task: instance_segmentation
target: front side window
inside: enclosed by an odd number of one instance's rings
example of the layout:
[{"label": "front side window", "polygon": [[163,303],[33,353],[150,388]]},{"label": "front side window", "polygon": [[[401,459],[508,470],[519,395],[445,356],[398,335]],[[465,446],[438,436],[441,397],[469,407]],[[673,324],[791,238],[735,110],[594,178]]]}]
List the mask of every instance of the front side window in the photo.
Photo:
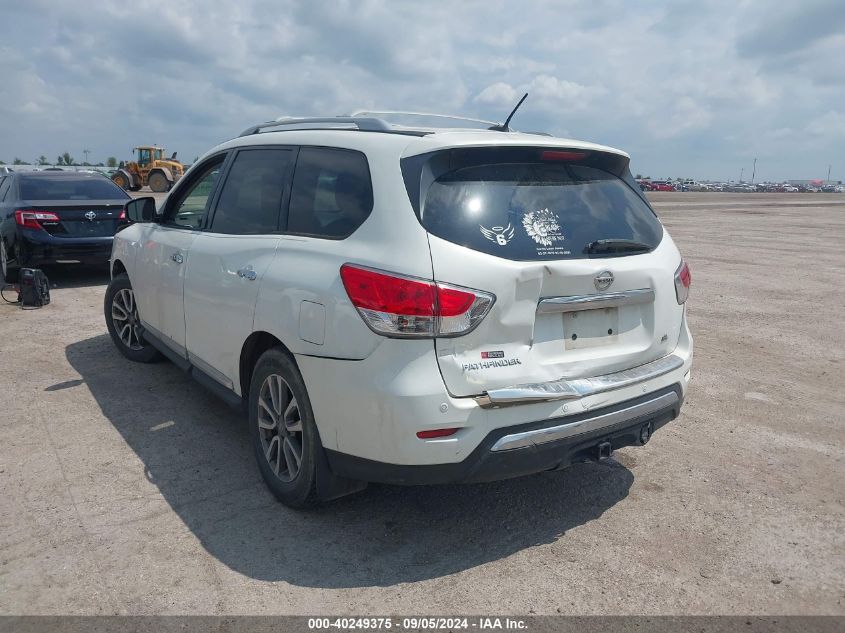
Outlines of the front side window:
[{"label": "front side window", "polygon": [[164,224],[181,228],[196,229],[201,228],[208,204],[225,157],[225,155],[221,155],[214,158],[202,168],[198,174],[179,192],[178,196],[165,212]]},{"label": "front side window", "polygon": [[593,166],[558,163],[498,163],[472,166],[445,173],[433,182],[425,195],[421,216],[422,224],[430,233],[451,242],[498,257],[521,261],[583,258],[591,255],[594,242],[607,241],[641,245],[640,252],[654,249],[662,238],[662,226],[644,200],[621,178]]},{"label": "front side window", "polygon": [[212,232],[230,234],[264,234],[277,232],[279,228],[280,214],[284,191],[293,154],[292,150],[272,148],[273,149],[252,149],[239,151],[231,165],[216,206],[210,229]]},{"label": "front side window", "polygon": [[351,150],[332,148],[305,147],[300,150],[295,169],[290,201],[287,228],[287,232],[337,239],[349,236],[368,218],[373,206],[373,194],[370,173],[366,157],[362,153]]}]

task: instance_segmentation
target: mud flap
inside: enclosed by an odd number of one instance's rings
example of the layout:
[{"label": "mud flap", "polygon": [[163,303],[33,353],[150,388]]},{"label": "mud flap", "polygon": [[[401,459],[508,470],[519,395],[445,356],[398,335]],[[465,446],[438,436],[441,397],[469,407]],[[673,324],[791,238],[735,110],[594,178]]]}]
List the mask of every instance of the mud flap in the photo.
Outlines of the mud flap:
[{"label": "mud flap", "polygon": [[329,466],[325,451],[321,445],[317,453],[316,476],[316,489],[318,498],[323,502],[332,500],[362,491],[367,488],[368,482],[341,477],[334,474]]}]

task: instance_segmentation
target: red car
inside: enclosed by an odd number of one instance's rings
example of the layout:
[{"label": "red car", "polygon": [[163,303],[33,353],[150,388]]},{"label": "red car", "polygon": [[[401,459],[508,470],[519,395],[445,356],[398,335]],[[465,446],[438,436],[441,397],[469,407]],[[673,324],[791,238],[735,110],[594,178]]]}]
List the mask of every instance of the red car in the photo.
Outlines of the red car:
[{"label": "red car", "polygon": [[650,185],[652,191],[675,191],[675,187],[667,182],[663,181],[651,181]]}]

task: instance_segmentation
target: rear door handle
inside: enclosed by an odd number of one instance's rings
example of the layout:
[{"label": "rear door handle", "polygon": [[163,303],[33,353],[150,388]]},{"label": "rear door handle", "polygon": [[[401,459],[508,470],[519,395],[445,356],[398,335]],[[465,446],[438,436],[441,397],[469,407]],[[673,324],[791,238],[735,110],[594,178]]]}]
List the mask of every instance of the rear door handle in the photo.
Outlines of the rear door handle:
[{"label": "rear door handle", "polygon": [[171,255],[171,260],[178,264],[182,264],[184,260],[183,256],[180,252],[176,252]]},{"label": "rear door handle", "polygon": [[246,279],[250,281],[254,281],[257,277],[257,273],[253,269],[251,265],[245,267],[238,270],[237,271],[238,276]]}]

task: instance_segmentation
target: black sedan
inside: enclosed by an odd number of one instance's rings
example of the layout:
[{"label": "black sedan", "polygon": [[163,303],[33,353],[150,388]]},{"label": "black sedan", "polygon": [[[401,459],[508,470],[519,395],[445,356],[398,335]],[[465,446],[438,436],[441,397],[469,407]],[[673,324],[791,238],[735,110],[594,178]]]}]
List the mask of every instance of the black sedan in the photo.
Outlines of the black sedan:
[{"label": "black sedan", "polygon": [[0,265],[4,279],[10,283],[17,281],[19,269],[23,267],[37,267],[49,264],[105,264],[110,257],[113,237],[120,223],[123,204],[130,198],[123,190],[101,174],[63,171],[17,172],[0,177]]}]

